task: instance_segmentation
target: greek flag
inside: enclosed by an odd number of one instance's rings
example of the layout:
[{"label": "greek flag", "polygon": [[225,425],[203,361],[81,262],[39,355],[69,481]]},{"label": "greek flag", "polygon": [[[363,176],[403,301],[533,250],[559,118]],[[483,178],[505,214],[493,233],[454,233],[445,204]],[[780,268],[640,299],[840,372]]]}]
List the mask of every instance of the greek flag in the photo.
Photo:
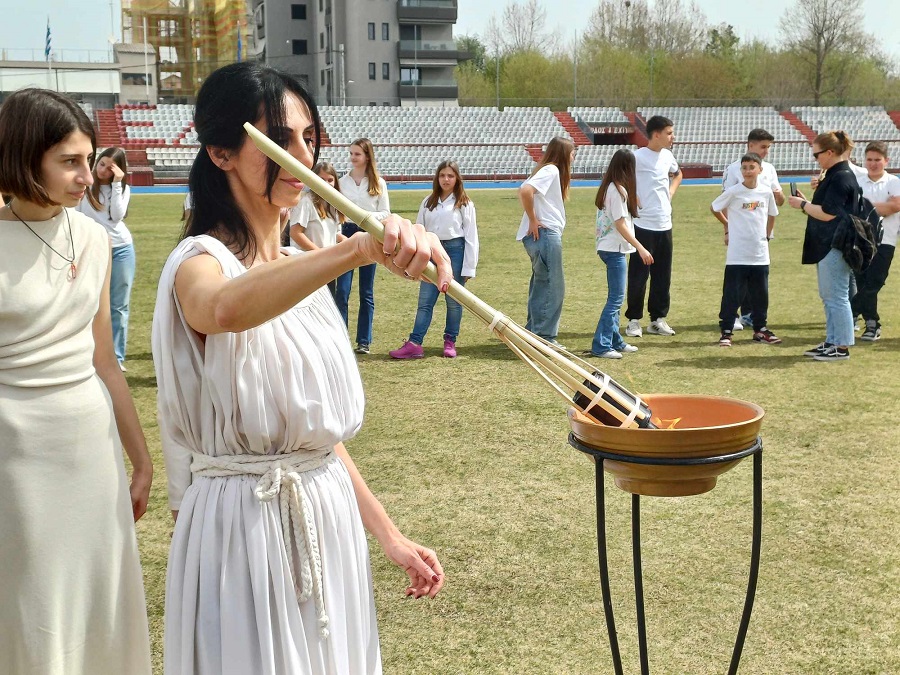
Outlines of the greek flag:
[{"label": "greek flag", "polygon": [[241,26],[238,22],[237,33],[237,62],[242,62],[242,57],[243,47],[241,31]]},{"label": "greek flag", "polygon": [[49,18],[48,16],[47,25],[45,47],[45,57],[48,62],[51,60],[51,32]]}]

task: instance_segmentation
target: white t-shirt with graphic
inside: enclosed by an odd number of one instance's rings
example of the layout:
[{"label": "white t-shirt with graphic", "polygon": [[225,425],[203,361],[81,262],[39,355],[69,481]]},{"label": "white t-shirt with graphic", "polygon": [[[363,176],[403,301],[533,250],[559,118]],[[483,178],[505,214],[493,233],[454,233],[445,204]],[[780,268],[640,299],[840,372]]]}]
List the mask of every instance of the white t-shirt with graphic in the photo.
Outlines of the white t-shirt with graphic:
[{"label": "white t-shirt with graphic", "polygon": [[[559,168],[551,163],[543,167],[522,184],[533,186],[536,191],[534,195],[534,214],[545,228],[556,231],[561,234],[566,224],[565,208],[561,190]],[[530,225],[528,215],[524,213],[516,237],[516,241],[521,241],[527,234]]]},{"label": "white t-shirt with graphic", "polygon": [[772,190],[758,184],[756,188],[748,188],[741,183],[727,189],[712,202],[712,209],[718,212],[727,211],[728,219],[728,241],[726,257],[726,265],[768,265],[770,261],[767,234],[768,217],[779,215]]},{"label": "white t-shirt with graphic", "polygon": [[604,200],[604,208],[597,211],[596,220],[596,250],[613,252],[630,253],[635,251],[634,247],[624,239],[615,225],[616,220],[624,218],[625,226],[633,236],[634,230],[631,216],[627,207],[627,193],[624,187],[620,189],[612,182],[607,188]]},{"label": "white t-shirt with graphic", "polygon": [[663,231],[672,229],[670,188],[670,175],[679,172],[679,166],[672,152],[666,148],[656,152],[647,147],[635,150],[637,189],[639,204],[638,217],[634,219],[634,225],[646,230]]}]

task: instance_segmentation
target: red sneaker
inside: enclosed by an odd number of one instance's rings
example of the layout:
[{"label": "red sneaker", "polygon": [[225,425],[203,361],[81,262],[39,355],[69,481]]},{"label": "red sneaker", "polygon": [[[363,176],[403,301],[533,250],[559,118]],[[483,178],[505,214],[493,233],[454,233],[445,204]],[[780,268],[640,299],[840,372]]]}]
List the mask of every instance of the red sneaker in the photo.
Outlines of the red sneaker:
[{"label": "red sneaker", "polygon": [[444,338],[443,356],[447,358],[455,358],[457,354],[455,347],[455,342],[448,338]]},{"label": "red sneaker", "polygon": [[408,340],[399,348],[388,353],[393,359],[416,359],[424,357],[424,348]]}]

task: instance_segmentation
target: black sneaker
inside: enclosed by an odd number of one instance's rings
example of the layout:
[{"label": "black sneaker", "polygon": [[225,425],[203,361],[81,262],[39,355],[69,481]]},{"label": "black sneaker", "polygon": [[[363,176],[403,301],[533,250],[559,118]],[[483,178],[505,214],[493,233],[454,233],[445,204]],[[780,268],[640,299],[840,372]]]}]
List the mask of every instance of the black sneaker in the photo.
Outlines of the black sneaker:
[{"label": "black sneaker", "polygon": [[831,346],[824,352],[813,357],[814,360],[819,361],[834,361],[849,360],[850,356],[848,348],[840,348],[835,346]]},{"label": "black sneaker", "polygon": [[783,341],[765,326],[760,330],[753,333],[753,341],[769,344],[779,344]]},{"label": "black sneaker", "polygon": [[720,338],[718,342],[719,346],[724,347],[732,347],[732,331],[723,331]]},{"label": "black sneaker", "polygon": [[369,344],[363,343],[358,343],[354,351],[358,354],[370,354],[370,348]]},{"label": "black sneaker", "polygon": [[830,344],[832,343],[823,342],[815,347],[804,352],[803,356],[815,357],[823,353],[835,345]]},{"label": "black sneaker", "polygon": [[861,340],[870,341],[875,341],[879,340],[881,336],[881,332],[880,327],[876,327],[875,325],[871,325],[867,323],[866,329],[860,337]]}]

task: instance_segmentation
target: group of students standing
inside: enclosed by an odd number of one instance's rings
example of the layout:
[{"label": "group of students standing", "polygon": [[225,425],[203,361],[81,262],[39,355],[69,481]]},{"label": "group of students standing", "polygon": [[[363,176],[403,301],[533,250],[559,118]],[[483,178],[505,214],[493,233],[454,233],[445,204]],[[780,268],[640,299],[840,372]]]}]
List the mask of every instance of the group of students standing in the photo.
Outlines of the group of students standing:
[{"label": "group of students standing", "polygon": [[[668,336],[676,334],[666,320],[669,311],[672,262],[672,199],[681,181],[681,171],[670,149],[674,140],[674,123],[663,116],[653,116],[647,122],[648,146],[635,151],[619,150],[613,156],[597,192],[596,250],[607,270],[608,295],[589,352],[600,357],[617,359],[638,348],[625,342],[619,330],[621,308],[625,300],[627,279],[626,337],[641,337],[645,305],[650,318],[647,333]],[[519,197],[525,211],[516,236],[523,244],[532,264],[532,275],[529,283],[527,328],[552,344],[562,347],[557,339],[565,291],[562,256],[562,233],[566,225],[565,206],[576,149],[569,139],[557,137],[550,141],[534,173],[519,189]]]},{"label": "group of students standing", "polygon": [[[900,179],[885,172],[889,160],[885,143],[873,142],[866,146],[866,169],[856,167],[847,160],[854,144],[843,131],[822,133],[812,143],[812,153],[822,172],[813,181],[814,196],[808,201],[798,189],[787,202],[807,215],[802,263],[816,264],[820,296],[825,310],[826,335],[822,343],[803,353],[818,361],[848,360],[857,316],[865,321],[862,340],[877,341],[882,334],[876,299],[887,278],[900,228]],[[620,333],[620,311],[627,298],[625,337],[641,337],[644,300],[649,280],[647,333],[668,336],[676,334],[667,321],[672,265],[672,199],[681,181],[681,172],[670,149],[674,140],[674,122],[658,115],[647,120],[648,146],[635,151],[619,150],[613,156],[596,193],[596,250],[606,269],[608,294],[588,354],[614,360],[637,350]],[[774,165],[764,161],[775,138],[763,128],[749,132],[747,153],[724,171],[723,192],[711,203],[711,211],[722,224],[727,251],[719,320],[719,346],[732,347],[734,332],[751,326],[753,342],[775,345],[782,342],[768,326],[770,244],[779,207],[786,202]],[[525,212],[517,234],[532,262],[526,327],[560,348],[557,338],[564,293],[561,234],[565,224],[565,202],[575,149],[570,140],[555,138],[550,142],[536,170],[518,191]],[[856,214],[859,197],[868,198],[883,221],[883,237],[866,269],[854,273],[840,250],[836,231],[844,214]]]},{"label": "group of students standing", "polygon": [[[434,175],[432,193],[422,201],[415,221],[436,235],[450,261],[454,280],[463,285],[476,274],[479,246],[475,206],[467,193],[456,161],[447,160],[440,163]],[[368,138],[358,138],[349,147],[350,171],[339,178],[333,165],[322,161],[314,167],[315,173],[357,205],[382,220],[390,214],[390,205],[386,183],[378,173],[373,145]],[[292,246],[307,251],[332,246],[362,230],[312,191],[305,191],[298,205],[289,211],[288,234]],[[440,294],[434,284],[422,280],[419,289],[418,303],[412,332],[400,347],[389,352],[392,358],[400,360],[418,359],[424,356],[423,341],[432,321],[433,311]],[[375,264],[359,267],[359,309],[356,328],[356,354],[369,354],[373,337]],[[446,297],[446,319],[443,337],[443,357],[457,357],[456,346],[462,315],[462,307],[450,297]],[[354,270],[350,270],[327,285],[347,326]]]}]

